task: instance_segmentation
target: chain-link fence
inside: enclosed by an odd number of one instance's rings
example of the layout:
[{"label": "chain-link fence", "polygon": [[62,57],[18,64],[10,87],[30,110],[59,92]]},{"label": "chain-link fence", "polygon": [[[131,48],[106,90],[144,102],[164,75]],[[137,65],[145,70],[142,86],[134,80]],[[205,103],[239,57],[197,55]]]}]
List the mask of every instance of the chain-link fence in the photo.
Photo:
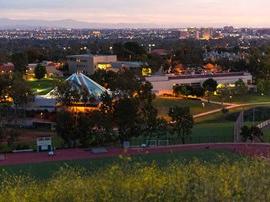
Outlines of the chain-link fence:
[{"label": "chain-link fence", "polygon": [[163,138],[151,138],[153,139],[145,138],[140,138],[132,139],[130,142],[130,146],[133,147],[153,147],[170,145],[189,144],[193,144],[212,143],[230,143],[234,142],[234,136],[232,135],[230,136],[202,136],[192,137],[188,137],[183,140],[184,139],[174,137],[172,138],[169,137],[165,139]]}]

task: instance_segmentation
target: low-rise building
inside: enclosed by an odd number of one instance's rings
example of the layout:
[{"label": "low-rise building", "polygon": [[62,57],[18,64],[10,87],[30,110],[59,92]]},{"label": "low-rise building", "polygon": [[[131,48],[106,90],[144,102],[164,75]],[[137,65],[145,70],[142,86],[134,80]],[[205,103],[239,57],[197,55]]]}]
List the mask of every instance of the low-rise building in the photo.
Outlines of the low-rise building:
[{"label": "low-rise building", "polygon": [[[108,92],[106,93],[111,94],[111,92],[88,77],[81,73],[75,73],[66,79],[67,83],[68,81],[72,87],[80,92],[83,90],[87,92],[89,96],[93,96],[93,99],[92,99],[88,101],[90,103],[80,103],[80,101],[77,103],[72,103],[78,106],[86,107],[86,104],[91,105],[97,105],[100,103],[100,99],[103,93]],[[56,88],[51,91],[48,94],[44,95],[35,96],[35,98],[34,102],[29,104],[28,109],[29,110],[34,110],[38,111],[42,110],[55,111],[58,105],[58,102],[56,94],[57,88]]]},{"label": "low-rise building", "polygon": [[0,64],[0,74],[8,74],[13,72],[14,70],[14,64],[10,63],[5,63],[7,64]]},{"label": "low-rise building", "polygon": [[146,80],[152,83],[154,92],[159,95],[163,94],[172,93],[173,91],[173,86],[178,85],[184,84],[191,85],[202,85],[204,81],[205,81],[210,78],[212,78],[218,82],[218,84],[233,84],[240,79],[243,80],[246,85],[248,85],[252,84],[252,76],[250,73],[242,72],[231,72],[229,73],[225,73],[203,74],[196,74],[190,75],[192,74],[184,75],[175,75],[169,74],[162,76],[155,76],[147,77]]},{"label": "low-rise building", "polygon": [[67,56],[67,60],[69,67],[69,73],[75,73],[79,72],[91,75],[98,69],[105,69],[109,68],[111,63],[116,62],[117,62],[117,56],[115,55],[99,55],[86,54],[82,55],[75,55]]},{"label": "low-rise building", "polygon": [[[63,77],[63,72],[59,70],[60,65],[61,64],[48,61],[43,61],[43,62],[39,64],[43,65],[46,69],[46,77]],[[37,67],[38,63],[34,63],[32,64],[28,64],[26,72],[26,79],[31,79],[35,77],[35,68]]]},{"label": "low-rise building", "polygon": [[111,67],[113,71],[118,71],[120,69],[125,68],[131,70],[141,70],[142,67],[144,67],[144,63],[142,62],[138,62],[132,61],[134,62],[128,61],[119,61],[111,63]]}]

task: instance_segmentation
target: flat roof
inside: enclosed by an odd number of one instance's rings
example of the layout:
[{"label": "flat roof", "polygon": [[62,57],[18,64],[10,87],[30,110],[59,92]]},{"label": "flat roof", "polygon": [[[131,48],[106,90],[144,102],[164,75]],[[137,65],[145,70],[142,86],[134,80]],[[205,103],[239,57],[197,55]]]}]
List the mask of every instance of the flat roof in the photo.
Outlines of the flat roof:
[{"label": "flat roof", "polygon": [[68,55],[67,58],[76,57],[100,57],[109,56],[113,56],[117,57],[117,55],[109,55],[101,54],[103,55],[94,54],[96,55],[90,54],[82,54],[80,55]]},{"label": "flat roof", "polygon": [[170,80],[183,79],[202,78],[212,78],[225,77],[242,76],[253,76],[249,73],[241,72],[230,72],[228,73],[222,73],[206,74],[198,74],[190,75],[192,74],[186,75],[180,75],[168,76],[169,81]]}]

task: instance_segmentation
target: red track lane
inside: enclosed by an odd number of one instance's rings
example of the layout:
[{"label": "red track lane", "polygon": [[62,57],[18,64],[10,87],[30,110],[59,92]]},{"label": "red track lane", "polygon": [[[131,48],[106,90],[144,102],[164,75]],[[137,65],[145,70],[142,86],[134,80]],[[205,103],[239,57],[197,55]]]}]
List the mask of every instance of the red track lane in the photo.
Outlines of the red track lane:
[{"label": "red track lane", "polygon": [[39,153],[35,152],[25,153],[11,153],[5,154],[5,160],[0,161],[0,166],[7,165],[12,165],[27,164],[47,162],[58,161],[74,160],[87,159],[96,159],[110,157],[116,157],[120,155],[138,155],[142,154],[145,155],[150,154],[165,153],[178,152],[191,151],[211,149],[223,149],[228,150],[245,155],[252,156],[259,156],[267,158],[270,157],[270,144],[195,144],[191,145],[180,145],[170,146],[151,148],[131,148],[126,150],[119,148],[107,148],[108,152],[99,154],[95,154],[90,151],[85,150],[81,149],[73,149],[57,150],[55,156],[50,156],[46,153]]}]

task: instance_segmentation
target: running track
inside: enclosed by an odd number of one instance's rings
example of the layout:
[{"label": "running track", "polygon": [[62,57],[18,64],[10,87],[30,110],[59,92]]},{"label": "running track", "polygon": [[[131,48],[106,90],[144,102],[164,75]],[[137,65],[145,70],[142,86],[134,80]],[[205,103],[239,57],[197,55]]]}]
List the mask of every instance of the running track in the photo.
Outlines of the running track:
[{"label": "running track", "polygon": [[228,150],[245,155],[254,156],[258,156],[266,158],[270,157],[270,144],[196,144],[192,145],[182,145],[170,146],[154,148],[145,148],[147,149],[139,148],[131,148],[126,150],[119,148],[108,148],[106,153],[95,154],[88,150],[78,149],[73,149],[57,150],[56,155],[51,157],[46,153],[39,153],[35,152],[25,153],[9,153],[5,155],[5,160],[0,161],[0,166],[7,165],[12,165],[27,164],[47,162],[60,161],[72,160],[89,159],[96,159],[110,157],[117,157],[120,155],[142,155],[162,153],[181,152],[187,151],[215,149],[223,149]]}]

